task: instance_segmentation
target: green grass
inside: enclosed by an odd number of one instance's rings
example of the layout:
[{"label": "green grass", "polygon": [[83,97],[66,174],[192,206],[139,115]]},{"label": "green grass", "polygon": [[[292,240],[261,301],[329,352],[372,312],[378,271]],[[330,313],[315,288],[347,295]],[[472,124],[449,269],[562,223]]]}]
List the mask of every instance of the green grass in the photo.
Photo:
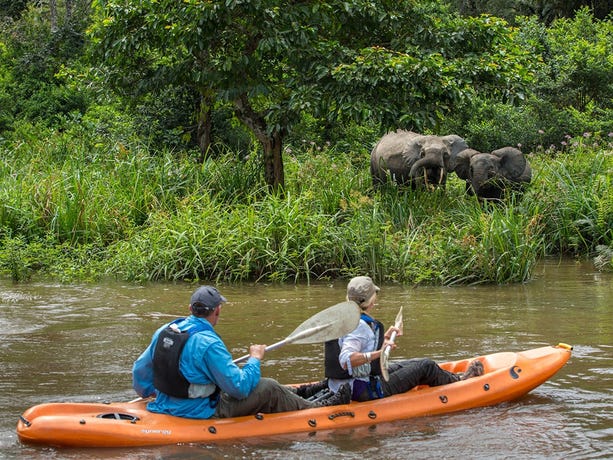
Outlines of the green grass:
[{"label": "green grass", "polygon": [[152,152],[141,146],[92,144],[87,137],[55,133],[39,138],[25,131],[22,142],[4,142],[0,164],[0,272],[19,280],[36,275],[51,276],[65,281],[95,279],[106,276],[135,281],[156,280],[186,280],[295,282],[370,274],[379,280],[436,285],[522,282],[530,279],[537,260],[547,254],[568,254],[580,257],[598,257],[598,269],[610,269],[613,244],[613,158],[610,145],[578,146],[563,153],[540,153],[530,158],[534,171],[534,180],[524,196],[511,198],[503,205],[484,205],[464,192],[464,184],[452,175],[445,191],[417,192],[390,188],[374,193],[370,186],[367,153],[344,155],[329,149],[285,155],[286,189],[284,195],[269,195],[259,169],[257,148],[246,159],[231,151],[199,165],[188,155],[179,156],[171,152]]},{"label": "green grass", "polygon": [[535,178],[531,193],[528,199],[532,209],[528,211],[534,213],[538,211],[547,217],[544,221],[545,249],[546,253],[559,253],[576,255],[592,253],[598,245],[610,246],[613,239],[613,155],[611,149],[598,152],[584,148],[579,148],[568,153],[551,158],[543,157],[537,162],[538,172]]}]

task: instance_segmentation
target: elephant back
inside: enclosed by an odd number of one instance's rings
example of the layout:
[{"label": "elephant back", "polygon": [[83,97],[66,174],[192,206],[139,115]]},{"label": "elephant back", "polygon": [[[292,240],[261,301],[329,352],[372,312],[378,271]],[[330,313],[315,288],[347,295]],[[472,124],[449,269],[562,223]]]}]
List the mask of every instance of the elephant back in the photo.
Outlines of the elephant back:
[{"label": "elephant back", "polygon": [[387,133],[376,144],[371,153],[371,158],[374,156],[386,156],[396,152],[401,152],[412,139],[420,136],[420,134],[410,131],[398,130],[396,131]]},{"label": "elephant back", "polygon": [[410,148],[411,141],[421,135],[412,131],[398,130],[386,134],[379,140],[371,152],[371,174],[375,182],[384,183],[388,172],[396,179],[402,181],[402,177],[395,176],[401,176],[403,171],[408,171],[405,156],[406,151]]}]

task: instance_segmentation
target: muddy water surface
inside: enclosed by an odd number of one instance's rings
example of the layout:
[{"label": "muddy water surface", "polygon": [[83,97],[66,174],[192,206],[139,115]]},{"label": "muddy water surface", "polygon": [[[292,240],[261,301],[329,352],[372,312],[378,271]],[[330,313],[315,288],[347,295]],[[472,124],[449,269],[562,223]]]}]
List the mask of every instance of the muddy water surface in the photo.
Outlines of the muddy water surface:
[{"label": "muddy water surface", "polygon": [[[8,279],[0,280],[0,453],[0,458],[144,458],[264,458],[268,459],[369,458],[385,459],[474,458],[613,458],[613,273],[598,273],[589,262],[549,260],[539,264],[534,281],[521,285],[438,288],[383,285],[378,307],[378,317],[390,325],[400,306],[404,307],[405,331],[393,358],[427,356],[442,361],[501,351],[516,351],[565,341],[575,347],[571,360],[557,375],[519,401],[443,416],[427,417],[323,436],[295,436],[245,441],[212,446],[186,445],[135,449],[57,449],[20,445],[15,433],[17,418],[28,406],[53,401],[132,400],[130,369],[133,361],[146,346],[154,329],[164,322],[184,314],[193,285],[156,283],[145,286],[116,283],[89,285],[65,285],[41,282],[14,284]],[[345,300],[344,282],[303,285],[221,285],[220,290],[229,299],[217,329],[234,355],[242,356],[251,343],[273,343],[285,337],[302,321],[323,308]],[[263,374],[286,383],[318,379],[322,372],[322,347],[318,345],[289,345],[269,353],[263,364]]]}]

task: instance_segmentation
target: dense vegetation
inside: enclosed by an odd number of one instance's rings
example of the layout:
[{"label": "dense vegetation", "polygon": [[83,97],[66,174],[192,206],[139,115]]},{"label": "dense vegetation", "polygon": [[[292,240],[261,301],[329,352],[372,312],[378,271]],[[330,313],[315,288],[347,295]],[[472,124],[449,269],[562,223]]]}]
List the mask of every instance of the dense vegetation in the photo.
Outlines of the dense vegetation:
[{"label": "dense vegetation", "polygon": [[[584,8],[548,17],[511,15],[505,1],[504,20],[478,14],[468,2],[356,2],[339,16],[335,2],[302,3],[283,10],[256,2],[224,2],[215,10],[206,9],[216,2],[149,2],[56,0],[52,11],[27,1],[11,3],[0,44],[0,271],[20,281],[38,273],[65,280],[94,279],[108,275],[130,280],[186,279],[295,281],[369,273],[381,280],[439,284],[526,281],[539,257],[557,254],[592,257],[598,269],[613,269],[613,28],[611,19]],[[453,175],[445,191],[414,192],[393,188],[372,192],[367,159],[373,144],[385,130],[398,127],[462,135],[471,146],[485,152],[504,145],[521,145],[536,172],[525,196],[509,197],[505,205],[484,205],[464,193],[464,185]],[[397,28],[408,13],[413,19],[410,31]],[[280,30],[291,30],[300,36],[288,39]],[[236,23],[252,14],[260,20]],[[192,18],[206,18],[200,27]]]}]

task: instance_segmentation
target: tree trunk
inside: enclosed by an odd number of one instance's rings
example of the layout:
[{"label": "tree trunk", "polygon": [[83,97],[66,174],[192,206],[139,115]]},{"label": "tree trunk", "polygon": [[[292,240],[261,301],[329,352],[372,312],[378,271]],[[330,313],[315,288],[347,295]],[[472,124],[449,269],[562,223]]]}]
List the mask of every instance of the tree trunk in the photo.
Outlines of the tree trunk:
[{"label": "tree trunk", "polygon": [[199,105],[197,119],[197,134],[196,132],[198,146],[199,146],[200,154],[199,163],[203,163],[210,148],[212,141],[211,137],[212,123],[212,117],[213,97],[205,91],[201,91],[201,95]]},{"label": "tree trunk", "polygon": [[57,32],[58,28],[57,23],[57,5],[56,0],[49,0],[50,16],[50,28],[52,33],[53,33]]},{"label": "tree trunk", "polygon": [[263,149],[263,163],[265,180],[271,192],[282,192],[284,185],[284,173],[282,153],[283,132],[279,131],[269,132],[264,117],[253,110],[248,100],[247,96],[243,94],[241,97],[234,101],[236,109],[236,115],[254,134],[261,144]]},{"label": "tree trunk", "polygon": [[284,173],[282,153],[282,141],[278,132],[276,134],[259,139],[263,147],[263,157],[265,180],[269,188],[273,192],[278,192],[284,188]]}]

